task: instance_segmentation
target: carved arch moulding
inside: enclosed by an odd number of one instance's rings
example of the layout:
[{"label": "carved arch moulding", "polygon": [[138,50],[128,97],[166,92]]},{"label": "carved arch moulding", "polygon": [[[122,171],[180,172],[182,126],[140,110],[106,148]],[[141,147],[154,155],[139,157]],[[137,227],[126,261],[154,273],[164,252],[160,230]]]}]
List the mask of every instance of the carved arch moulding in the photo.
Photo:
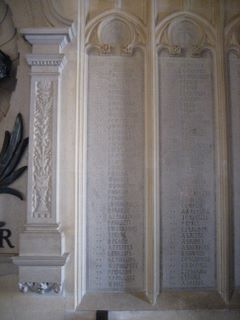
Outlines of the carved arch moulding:
[{"label": "carved arch moulding", "polygon": [[90,21],[86,27],[85,41],[85,45],[88,52],[93,51],[93,52],[101,55],[104,54],[109,54],[132,55],[134,48],[143,48],[146,42],[146,31],[145,27],[140,20],[135,17],[124,12],[120,12],[116,10],[111,10],[97,17]]},{"label": "carved arch moulding", "polygon": [[228,24],[225,28],[225,47],[226,51],[231,50],[229,51],[234,51],[240,59],[240,16],[239,16],[236,18]]},{"label": "carved arch moulding", "polygon": [[213,27],[209,22],[195,14],[189,13],[183,12],[185,13],[179,13],[173,14],[169,16],[164,19],[157,25],[156,30],[156,41],[158,50],[167,50],[170,56],[182,56],[189,55],[187,56],[197,57],[201,56],[204,51],[208,50],[212,51],[215,46],[216,38],[215,31]]}]

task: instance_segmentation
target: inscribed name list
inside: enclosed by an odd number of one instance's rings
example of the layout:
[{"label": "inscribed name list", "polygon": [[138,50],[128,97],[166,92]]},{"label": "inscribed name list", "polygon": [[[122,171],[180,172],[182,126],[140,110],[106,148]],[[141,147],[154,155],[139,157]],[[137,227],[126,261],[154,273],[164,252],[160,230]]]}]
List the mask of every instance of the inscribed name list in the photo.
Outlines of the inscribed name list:
[{"label": "inscribed name list", "polygon": [[87,291],[142,291],[144,286],[144,139],[144,63],[143,56],[139,51],[132,56],[89,56],[89,70],[87,113],[87,201],[86,205],[87,225]]},{"label": "inscribed name list", "polygon": [[162,288],[186,289],[197,288],[210,288],[215,287],[215,196],[214,130],[213,95],[212,66],[211,59],[207,57],[201,58],[164,57],[159,56],[159,86],[160,122],[160,186],[161,242],[161,257],[162,261],[161,270]]}]

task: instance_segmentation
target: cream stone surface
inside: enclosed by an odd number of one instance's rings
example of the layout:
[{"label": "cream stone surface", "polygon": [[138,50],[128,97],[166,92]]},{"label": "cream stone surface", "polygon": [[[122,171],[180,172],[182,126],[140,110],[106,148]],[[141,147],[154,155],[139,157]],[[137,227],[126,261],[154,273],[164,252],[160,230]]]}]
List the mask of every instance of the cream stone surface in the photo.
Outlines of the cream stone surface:
[{"label": "cream stone surface", "polygon": [[[16,88],[12,94],[7,115],[0,123],[0,143],[2,143],[4,131],[12,129],[17,113],[21,111],[24,121],[24,136],[34,137],[32,112],[41,99],[37,92],[51,92],[58,109],[57,114],[47,114],[47,104],[43,104],[47,125],[52,115],[56,122],[51,128],[50,143],[46,144],[53,153],[53,176],[47,172],[39,197],[34,195],[34,183],[38,178],[37,174],[28,181],[26,172],[14,185],[24,193],[25,199],[21,201],[8,195],[0,195],[0,221],[6,221],[7,227],[11,229],[14,248],[0,248],[0,320],[53,320],[94,320],[96,309],[114,310],[109,313],[109,319],[115,320],[142,319],[157,320],[240,319],[239,280],[239,217],[237,196],[239,187],[238,167],[239,147],[237,118],[230,111],[230,107],[237,109],[237,102],[239,78],[237,66],[240,49],[239,27],[240,23],[240,5],[238,0],[213,1],[195,0],[27,0],[1,0],[2,7],[9,5],[14,25],[17,29],[16,46],[19,53]],[[124,208],[127,208],[127,196],[139,203],[139,220],[135,212],[131,217],[134,228],[127,240],[138,266],[133,270],[137,280],[135,284],[125,282],[117,285],[118,294],[104,290],[109,280],[107,255],[105,253],[97,280],[91,278],[99,266],[94,260],[96,255],[102,256],[99,250],[100,241],[111,238],[107,228],[100,229],[102,223],[95,218],[100,211],[99,206],[89,214],[86,205],[88,199],[93,208],[99,195],[103,207],[109,194],[106,184],[101,182],[95,194],[97,171],[103,174],[106,167],[97,167],[104,149],[91,143],[96,150],[87,160],[87,134],[97,135],[99,127],[88,123],[88,87],[89,79],[94,86],[90,92],[92,99],[99,97],[99,103],[111,105],[111,101],[120,101],[125,106],[144,109],[140,136],[132,127],[130,133],[134,135],[133,141],[127,140],[126,146],[134,153],[139,143],[145,163],[125,152],[125,164],[134,160],[137,166],[130,173],[138,177],[125,198]],[[209,213],[204,223],[197,221],[197,227],[205,228],[203,234],[196,239],[205,248],[201,251],[207,262],[198,267],[182,262],[181,237],[187,233],[181,229],[177,213],[170,222],[168,212],[184,206],[173,196],[179,193],[178,185],[185,183],[190,170],[185,161],[172,163],[167,152],[172,149],[178,150],[177,159],[182,151],[180,128],[190,118],[188,129],[192,129],[185,146],[190,148],[189,153],[194,165],[204,162],[194,169],[196,185],[190,181],[188,190],[202,195],[207,192],[207,198],[198,197],[198,204]],[[205,61],[205,57],[210,57],[204,81],[191,81],[195,94],[205,85],[204,98],[195,104],[202,110],[193,121],[188,112],[176,118],[176,125],[172,122],[170,108],[174,106],[175,116],[180,111],[177,107],[191,104],[187,100],[181,105],[178,101],[180,77],[174,75],[175,66],[171,68],[164,59],[172,61]],[[18,290],[18,283],[22,279],[45,286],[44,280],[63,283],[62,293],[37,294],[30,291],[24,294]],[[197,277],[199,272],[203,275],[200,285],[184,287],[179,269],[183,270],[181,263],[190,266],[191,274]],[[45,143],[42,134],[39,145],[31,144],[20,165],[29,164],[29,173],[32,169],[32,150]],[[136,97],[115,90],[115,99],[106,86],[116,85],[118,78]],[[128,67],[124,60],[133,59],[140,50],[144,57],[136,64],[137,71],[130,67],[122,73],[121,68]],[[99,122],[107,120],[105,114],[96,111],[98,101],[94,101],[90,110]],[[159,84],[159,69],[158,60],[161,55],[164,70],[162,93]],[[112,74],[106,80],[104,72],[112,69],[113,60],[118,62],[117,75]],[[231,70],[226,69],[228,52],[235,50],[235,55]],[[169,119],[163,119],[158,102],[165,104],[165,111],[169,113]],[[94,55],[97,62],[89,68],[88,62]],[[87,194],[86,182],[91,180],[93,183]],[[165,126],[167,135],[161,136],[160,128]],[[127,252],[118,247],[117,256]],[[95,239],[95,227],[102,230]],[[173,260],[167,261],[174,246]],[[95,71],[98,66],[103,70],[96,76]],[[177,175],[173,174],[173,165],[177,166]],[[36,34],[41,35],[32,47]],[[167,179],[165,168],[173,178]],[[171,240],[176,228],[178,236]],[[140,286],[141,292],[130,290]],[[51,200],[44,202],[39,203],[39,198]],[[176,146],[170,143],[171,139],[176,139]],[[122,272],[121,279],[126,279],[126,273]],[[123,223],[128,224],[130,220],[125,217]],[[139,83],[144,87],[140,95]],[[19,29],[24,29],[25,40]],[[120,131],[118,138],[119,145],[122,137]],[[160,213],[160,209],[164,209],[164,218]],[[188,140],[196,137],[196,143]],[[89,161],[91,171],[86,170]],[[201,185],[203,175],[206,183]],[[161,191],[161,180],[165,190]],[[55,36],[49,40],[49,33]],[[138,187],[139,193],[132,192]],[[198,249],[195,243],[195,256]],[[212,82],[208,79],[210,71]],[[165,150],[161,149],[163,141]]]},{"label": "cream stone surface", "polygon": [[229,65],[230,85],[231,91],[230,95],[231,109],[231,140],[232,162],[232,167],[233,189],[233,199],[234,221],[235,244],[234,248],[235,258],[235,285],[240,288],[240,249],[239,245],[240,241],[240,236],[238,231],[240,224],[240,216],[239,212],[240,208],[239,196],[240,186],[237,172],[239,172],[240,166],[239,168],[240,151],[239,146],[237,142],[239,138],[239,112],[238,103],[240,95],[238,84],[240,77],[240,63],[238,58],[235,53],[231,53],[229,57]]},{"label": "cream stone surface", "polygon": [[[160,160],[161,179],[160,184],[161,191],[162,239],[162,258],[163,262],[162,273],[162,285],[166,288],[212,288],[216,287],[215,276],[215,238],[215,173],[214,152],[215,144],[214,140],[213,91],[211,58],[165,57],[159,56],[159,78],[160,130],[161,143]],[[171,84],[172,91],[167,91]]]},{"label": "cream stone surface", "polygon": [[110,313],[109,320],[142,320],[140,319],[156,320],[160,319],[163,320],[200,320],[204,319],[209,320],[226,320],[224,319],[233,320],[238,320],[240,315],[240,311],[232,311],[228,312],[224,310],[218,311],[213,310],[211,311],[202,310],[194,311],[181,311],[177,311],[143,312],[114,312]]},{"label": "cream stone surface", "polygon": [[[143,55],[137,51],[132,57],[100,57],[92,55],[88,57],[89,63],[88,128],[87,191],[87,249],[88,254],[87,261],[87,281],[88,291],[143,291],[144,285],[144,244],[144,113],[143,98],[144,88]],[[106,190],[102,190],[102,185],[106,186]],[[105,96],[101,92],[106,92]]]}]

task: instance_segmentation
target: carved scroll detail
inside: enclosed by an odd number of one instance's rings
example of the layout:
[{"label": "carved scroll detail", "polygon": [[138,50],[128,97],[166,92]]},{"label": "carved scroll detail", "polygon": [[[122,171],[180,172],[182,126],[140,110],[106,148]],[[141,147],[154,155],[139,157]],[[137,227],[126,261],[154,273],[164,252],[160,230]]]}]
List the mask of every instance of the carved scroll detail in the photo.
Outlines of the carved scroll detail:
[{"label": "carved scroll detail", "polygon": [[51,218],[52,189],[52,124],[53,102],[53,96],[54,92],[53,87],[53,82],[48,80],[43,81],[37,81],[35,84],[36,96],[36,100],[34,112],[33,135],[33,178],[32,201],[32,213],[34,218]]}]

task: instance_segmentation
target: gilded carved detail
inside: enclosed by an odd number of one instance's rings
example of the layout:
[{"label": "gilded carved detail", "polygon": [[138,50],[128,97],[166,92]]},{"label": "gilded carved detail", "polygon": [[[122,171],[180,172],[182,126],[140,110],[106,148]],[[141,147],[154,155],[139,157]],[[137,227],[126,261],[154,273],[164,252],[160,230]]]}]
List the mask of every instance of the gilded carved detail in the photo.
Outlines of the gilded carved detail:
[{"label": "gilded carved detail", "polygon": [[168,47],[169,55],[172,56],[181,56],[182,54],[182,49],[181,47],[176,45],[177,46],[172,45],[174,46],[170,46]]},{"label": "gilded carved detail", "polygon": [[35,82],[35,89],[36,99],[34,111],[33,122],[33,177],[32,200],[32,213],[34,218],[51,218],[52,189],[52,127],[53,105],[53,96],[54,90],[53,85],[53,81],[47,80]]},{"label": "gilded carved detail", "polygon": [[103,54],[110,54],[112,52],[112,48],[110,44],[103,44],[99,46],[100,53]]}]

